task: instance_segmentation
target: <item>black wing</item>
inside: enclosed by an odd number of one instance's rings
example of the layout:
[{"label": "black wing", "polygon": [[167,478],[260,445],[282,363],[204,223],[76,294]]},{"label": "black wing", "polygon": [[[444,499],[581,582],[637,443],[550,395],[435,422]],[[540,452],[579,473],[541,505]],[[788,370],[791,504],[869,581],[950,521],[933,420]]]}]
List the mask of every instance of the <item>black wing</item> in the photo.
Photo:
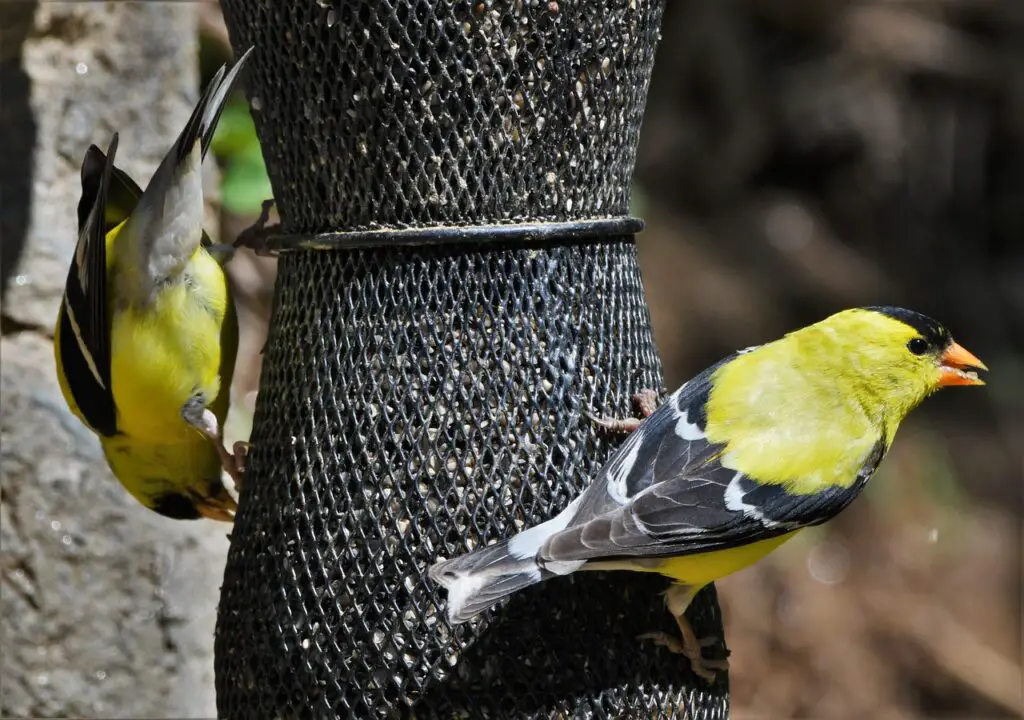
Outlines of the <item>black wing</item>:
[{"label": "black wing", "polygon": [[721,362],[686,384],[640,426],[610,459],[584,497],[568,528],[551,537],[540,550],[541,561],[564,561],[677,556],[724,549],[772,538],[799,528],[822,523],[835,516],[857,496],[885,453],[886,445],[880,437],[855,480],[849,487],[831,487],[810,495],[789,494],[784,486],[760,484],[720,463],[721,446],[709,443],[705,438],[707,401],[711,388],[711,377]]},{"label": "black wing", "polygon": [[110,384],[110,320],[107,308],[106,209],[118,139],[115,132],[105,154],[93,145],[88,149],[82,167],[83,194],[78,206],[79,238],[68,274],[59,318],[61,364],[76,405],[89,426],[102,435],[109,436],[116,433],[116,412]]},{"label": "black wing", "polygon": [[[125,220],[135,208],[143,191],[134,180],[125,172],[111,163],[111,173],[104,210],[104,235]],[[80,234],[87,221],[88,217],[99,193],[104,170],[107,163],[107,155],[93,144],[87,151],[82,170],[82,180],[83,190],[78,207],[78,225]]]}]

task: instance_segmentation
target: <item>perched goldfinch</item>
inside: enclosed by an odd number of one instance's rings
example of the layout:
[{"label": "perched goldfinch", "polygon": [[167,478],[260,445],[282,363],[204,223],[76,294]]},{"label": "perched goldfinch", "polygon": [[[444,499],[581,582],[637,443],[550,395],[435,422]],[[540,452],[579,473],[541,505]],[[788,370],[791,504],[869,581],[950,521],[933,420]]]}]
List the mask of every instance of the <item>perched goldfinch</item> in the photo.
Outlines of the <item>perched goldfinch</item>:
[{"label": "perched goldfinch", "polygon": [[144,191],[114,163],[118,137],[115,133],[106,153],[91,145],[82,165],[82,195],[78,208],[79,239],[69,272],[53,338],[60,387],[71,411],[99,437],[110,468],[132,496],[157,513],[175,519],[233,520],[236,503],[222,483],[221,466],[239,480],[235,459],[223,446],[221,430],[228,408],[230,387],[239,331],[222,263],[231,253],[211,244],[202,227],[204,211],[201,166],[229,91],[252,48],[226,73],[222,66]]},{"label": "perched goldfinch", "polygon": [[[960,346],[938,322],[917,313],[890,306],[846,310],[770,343],[732,354],[685,384],[644,420],[601,470],[592,484],[556,517],[504,541],[434,565],[428,575],[447,589],[449,618],[454,623],[464,622],[500,599],[540,581],[586,569],[656,572],[674,581],[665,595],[666,606],[678,623],[682,640],[658,632],[642,636],[688,657],[695,672],[710,681],[726,661],[703,660],[700,644],[683,613],[703,586],[752,564],[804,528],[830,520],[858,496],[892,443],[899,424],[926,396],[944,386],[984,384],[971,369],[987,369],[979,360]],[[613,428],[631,430],[630,422],[599,421]]]}]

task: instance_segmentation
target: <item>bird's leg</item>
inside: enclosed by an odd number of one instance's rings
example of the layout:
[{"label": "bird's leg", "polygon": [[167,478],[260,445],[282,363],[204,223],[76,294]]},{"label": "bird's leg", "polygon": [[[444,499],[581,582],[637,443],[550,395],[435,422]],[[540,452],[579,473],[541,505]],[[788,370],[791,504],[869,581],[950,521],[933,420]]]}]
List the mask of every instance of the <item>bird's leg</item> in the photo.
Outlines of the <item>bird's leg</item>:
[{"label": "bird's leg", "polygon": [[214,243],[205,230],[202,232],[201,245],[208,254],[216,260],[219,265],[224,266],[233,259],[237,249],[233,245],[224,243]]},{"label": "bird's leg", "polygon": [[632,396],[632,402],[641,416],[640,418],[600,418],[589,413],[585,413],[590,420],[600,427],[609,432],[628,434],[636,430],[643,421],[655,412],[658,406],[658,395],[656,391],[649,389],[643,389]]},{"label": "bird's leg", "polygon": [[219,265],[224,266],[233,259],[236,249],[233,245],[222,243],[212,244],[205,247],[208,254],[216,260]]},{"label": "bird's leg", "polygon": [[680,631],[681,638],[676,638],[664,632],[644,633],[638,639],[651,640],[655,645],[665,647],[671,652],[684,655],[689,660],[694,673],[710,684],[715,681],[715,672],[728,670],[729,665],[728,660],[710,660],[703,657],[701,648],[718,643],[718,638],[698,639],[685,613],[694,595],[694,589],[684,585],[674,584],[664,594],[666,607],[673,616]]},{"label": "bird's leg", "polygon": [[698,639],[685,613],[674,616],[683,639],[684,653],[688,658],[695,673],[709,682],[714,682],[716,671],[728,671],[730,662],[726,659],[719,660],[703,658],[702,648],[716,645],[720,639],[716,637],[707,637]]},{"label": "bird's leg", "polygon": [[258,255],[264,256],[275,254],[267,248],[266,237],[280,229],[280,223],[267,227],[270,211],[276,202],[273,198],[263,201],[260,214],[257,220],[249,227],[240,232],[233,244],[234,248],[244,247],[252,250]]},{"label": "bird's leg", "polygon": [[219,423],[214,413],[205,407],[204,397],[198,393],[190,398],[182,408],[181,413],[184,420],[212,441],[221,461],[222,467],[228,472],[239,491],[242,483],[242,473],[244,469],[244,456],[241,461],[225,448]]}]

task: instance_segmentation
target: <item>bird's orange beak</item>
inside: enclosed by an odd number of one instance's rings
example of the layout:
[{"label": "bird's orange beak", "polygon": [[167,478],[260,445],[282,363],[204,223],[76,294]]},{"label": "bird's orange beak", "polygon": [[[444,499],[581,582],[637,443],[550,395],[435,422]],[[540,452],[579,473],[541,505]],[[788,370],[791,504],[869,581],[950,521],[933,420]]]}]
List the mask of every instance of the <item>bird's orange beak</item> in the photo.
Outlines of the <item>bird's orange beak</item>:
[{"label": "bird's orange beak", "polygon": [[989,369],[978,358],[957,343],[953,342],[940,357],[941,364],[939,386],[943,387],[954,386],[978,386],[985,385],[985,382],[978,377],[975,371]]}]

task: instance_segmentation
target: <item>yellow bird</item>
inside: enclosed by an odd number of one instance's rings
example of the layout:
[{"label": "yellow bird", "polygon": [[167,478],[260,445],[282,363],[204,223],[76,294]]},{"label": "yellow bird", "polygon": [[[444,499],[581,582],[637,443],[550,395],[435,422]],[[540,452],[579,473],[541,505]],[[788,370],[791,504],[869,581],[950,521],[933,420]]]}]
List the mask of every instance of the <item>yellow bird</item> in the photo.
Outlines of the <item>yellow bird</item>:
[{"label": "yellow bird", "polygon": [[112,472],[141,504],[169,518],[233,520],[236,503],[222,483],[222,467],[240,482],[240,463],[224,447],[222,437],[238,340],[237,321],[222,263],[230,259],[230,248],[212,245],[202,226],[204,210],[201,167],[229,91],[253,48],[249,49],[226,74],[223,66],[215,76],[179,136],[162,161],[144,192],[127,174],[113,165],[119,137],[115,133],[105,154],[95,146],[89,147],[82,165],[82,195],[78,208],[79,235],[54,333],[55,358],[62,393],[71,411],[97,435]]},{"label": "yellow bird", "polygon": [[634,432],[601,469],[592,484],[555,518],[521,532],[510,539],[434,565],[428,575],[447,589],[449,621],[462,623],[511,593],[544,580],[582,570],[622,570],[658,573],[674,581],[665,594],[666,606],[677,622],[682,638],[654,632],[641,636],[686,656],[697,674],[710,681],[728,663],[703,659],[701,646],[684,614],[699,589],[760,559],[805,527],[821,524],[838,514],[860,493],[893,442],[899,424],[928,394],[948,385],[984,385],[973,370],[987,368],[956,342],[940,323],[912,311],[891,307],[849,309],[767,344],[732,354],[683,385],[643,421],[597,420],[606,427]]}]

